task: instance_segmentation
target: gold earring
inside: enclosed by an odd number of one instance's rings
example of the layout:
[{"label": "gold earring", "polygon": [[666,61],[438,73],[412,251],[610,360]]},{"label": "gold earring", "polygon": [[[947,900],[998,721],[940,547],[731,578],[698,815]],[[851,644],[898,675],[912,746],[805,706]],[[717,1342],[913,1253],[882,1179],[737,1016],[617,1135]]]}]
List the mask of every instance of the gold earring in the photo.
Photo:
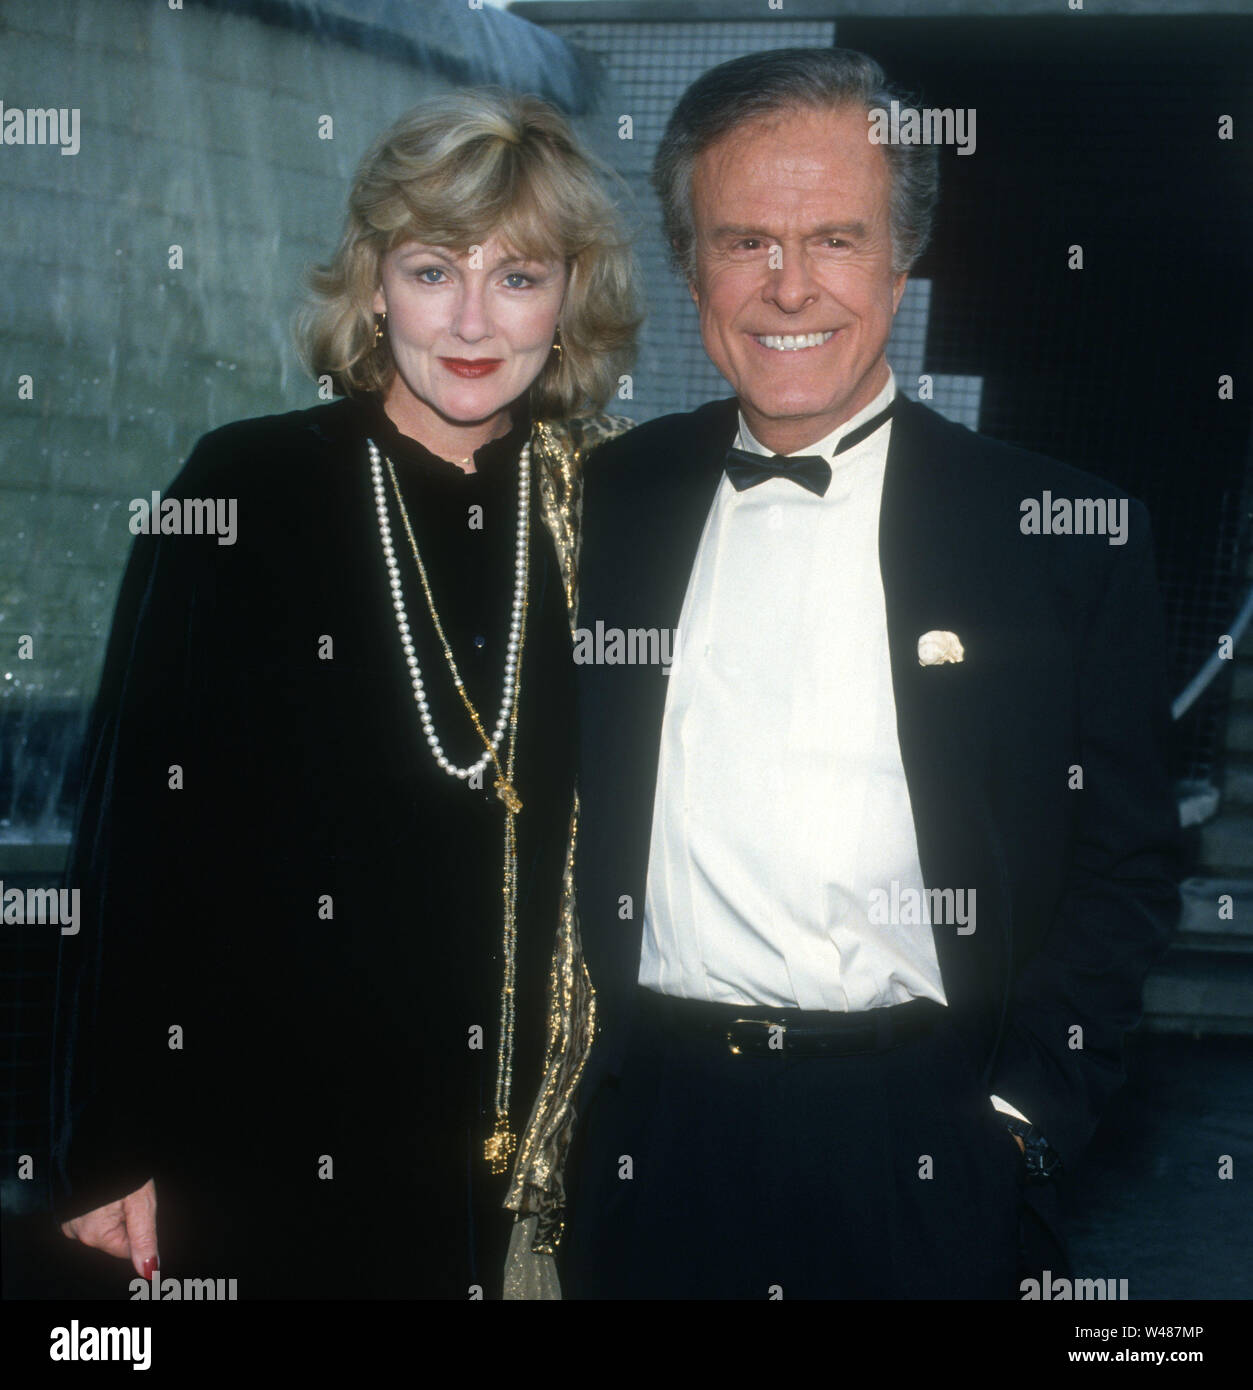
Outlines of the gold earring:
[{"label": "gold earring", "polygon": [[553,344],[553,349],[558,355],[559,359],[564,356],[563,347],[558,336],[558,337]]},{"label": "gold earring", "polygon": [[384,326],[386,322],[386,312],[375,315],[375,325],[374,346],[377,347],[383,342],[385,335]]}]

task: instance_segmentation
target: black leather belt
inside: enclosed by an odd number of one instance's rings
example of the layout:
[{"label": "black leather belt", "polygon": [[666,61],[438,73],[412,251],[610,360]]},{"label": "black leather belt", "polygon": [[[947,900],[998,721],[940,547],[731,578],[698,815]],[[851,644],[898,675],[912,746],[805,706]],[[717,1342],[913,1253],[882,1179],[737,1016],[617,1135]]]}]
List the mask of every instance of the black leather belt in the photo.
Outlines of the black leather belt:
[{"label": "black leather belt", "polygon": [[795,1056],[824,1057],[881,1052],[904,1044],[929,1033],[947,1012],[944,1006],[926,998],[852,1014],[766,1006],[746,1006],[689,1000],[661,995],[641,987],[636,993],[641,1021],[658,1025],[673,1036],[720,1041],[731,1055],[763,1057]]}]

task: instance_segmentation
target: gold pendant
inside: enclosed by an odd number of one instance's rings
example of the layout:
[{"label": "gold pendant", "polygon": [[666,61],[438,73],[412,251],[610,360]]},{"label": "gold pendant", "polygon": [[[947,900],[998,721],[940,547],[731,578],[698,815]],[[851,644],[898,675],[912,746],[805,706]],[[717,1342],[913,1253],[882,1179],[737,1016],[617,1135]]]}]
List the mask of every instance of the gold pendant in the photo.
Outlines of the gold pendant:
[{"label": "gold pendant", "polygon": [[515,1136],[510,1132],[504,1119],[500,1117],[497,1121],[495,1130],[485,1144],[484,1156],[490,1165],[493,1173],[500,1174],[506,1171],[509,1159],[516,1146]]},{"label": "gold pendant", "polygon": [[504,803],[511,814],[517,814],[522,808],[522,802],[513,786],[502,778],[495,782],[496,795]]}]

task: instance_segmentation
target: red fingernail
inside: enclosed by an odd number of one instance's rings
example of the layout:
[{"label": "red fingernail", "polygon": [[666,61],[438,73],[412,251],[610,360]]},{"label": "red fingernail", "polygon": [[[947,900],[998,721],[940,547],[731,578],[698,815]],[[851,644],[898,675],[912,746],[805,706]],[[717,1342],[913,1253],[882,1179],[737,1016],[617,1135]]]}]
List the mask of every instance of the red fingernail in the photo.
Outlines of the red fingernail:
[{"label": "red fingernail", "polygon": [[143,1264],[143,1277],[150,1280],[154,1272],[159,1266],[159,1261],[157,1257],[148,1257]]}]

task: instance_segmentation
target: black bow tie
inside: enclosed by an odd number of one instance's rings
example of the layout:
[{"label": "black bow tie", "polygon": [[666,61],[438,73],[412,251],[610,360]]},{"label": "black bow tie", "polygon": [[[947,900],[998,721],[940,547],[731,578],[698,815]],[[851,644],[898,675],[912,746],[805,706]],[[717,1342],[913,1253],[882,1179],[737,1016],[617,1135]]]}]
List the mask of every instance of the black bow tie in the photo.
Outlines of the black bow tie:
[{"label": "black bow tie", "polygon": [[[788,478],[818,496],[824,496],[832,476],[831,465],[820,455],[783,456],[779,455],[765,456],[732,447],[726,457],[725,470],[729,480],[738,491],[743,491],[774,477]],[[834,452],[835,457],[852,448],[880,428],[893,415],[894,400],[881,412],[839,440]]]}]

